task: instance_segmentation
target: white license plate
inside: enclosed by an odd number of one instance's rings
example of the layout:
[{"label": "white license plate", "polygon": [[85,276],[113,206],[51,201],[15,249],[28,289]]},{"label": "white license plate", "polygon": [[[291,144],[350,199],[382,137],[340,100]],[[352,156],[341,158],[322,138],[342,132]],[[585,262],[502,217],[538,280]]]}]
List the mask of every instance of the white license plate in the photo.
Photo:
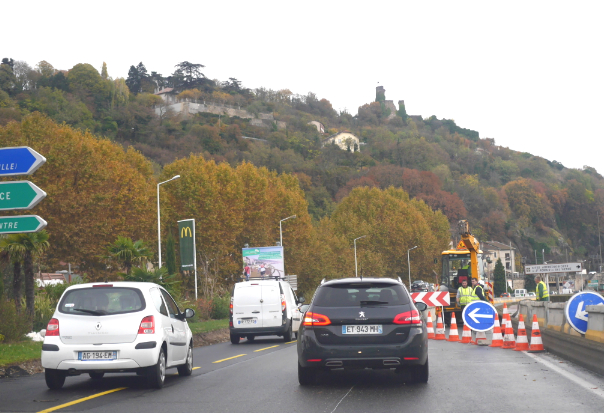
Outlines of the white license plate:
[{"label": "white license plate", "polygon": [[381,334],[383,333],[382,329],[382,325],[342,325],[342,334]]},{"label": "white license plate", "polygon": [[257,323],[257,319],[239,319],[238,322],[238,324],[255,324]]},{"label": "white license plate", "polygon": [[84,361],[112,360],[117,359],[117,351],[102,351],[98,352],[78,352],[78,359]]}]

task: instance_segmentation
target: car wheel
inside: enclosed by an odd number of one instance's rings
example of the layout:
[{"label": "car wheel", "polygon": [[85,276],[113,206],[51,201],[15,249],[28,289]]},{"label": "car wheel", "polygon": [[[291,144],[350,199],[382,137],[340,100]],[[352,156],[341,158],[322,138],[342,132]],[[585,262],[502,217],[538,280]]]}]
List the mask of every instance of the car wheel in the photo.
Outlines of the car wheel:
[{"label": "car wheel", "polygon": [[150,387],[159,389],[163,387],[165,379],[166,365],[166,360],[164,350],[162,349],[159,354],[157,364],[148,368],[147,376],[147,380]]},{"label": "car wheel", "polygon": [[412,374],[413,376],[413,380],[418,383],[427,383],[429,378],[429,366],[428,359],[426,359],[425,365],[421,365],[413,366]]},{"label": "car wheel", "polygon": [[255,336],[251,335],[249,335],[247,336],[246,337],[248,341],[253,341],[255,340]]},{"label": "car wheel", "polygon": [[192,374],[193,368],[193,356],[192,347],[193,346],[189,345],[185,364],[182,365],[177,367],[178,373],[181,376],[189,376]]},{"label": "car wheel", "polygon": [[90,372],[89,375],[91,379],[95,380],[99,380],[103,378],[105,373],[103,372]]},{"label": "car wheel", "polygon": [[316,368],[310,367],[302,367],[298,362],[298,378],[299,384],[303,386],[310,385],[314,384],[316,380],[316,375],[317,373]]},{"label": "car wheel", "polygon": [[232,344],[239,344],[240,340],[240,336],[238,335],[236,335],[230,334],[230,340]]},{"label": "car wheel", "polygon": [[292,325],[290,321],[287,331],[286,331],[283,336],[283,340],[286,342],[292,341]]},{"label": "car wheel", "polygon": [[62,388],[64,384],[66,376],[66,373],[62,371],[54,369],[45,369],[45,380],[47,385],[49,389],[53,390],[57,390]]}]

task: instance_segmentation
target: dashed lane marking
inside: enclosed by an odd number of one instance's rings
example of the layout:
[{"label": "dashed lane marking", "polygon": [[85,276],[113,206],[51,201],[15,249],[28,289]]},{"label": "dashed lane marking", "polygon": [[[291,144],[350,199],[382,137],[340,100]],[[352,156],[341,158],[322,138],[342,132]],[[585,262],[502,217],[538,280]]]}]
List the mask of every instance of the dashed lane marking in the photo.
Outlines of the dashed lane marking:
[{"label": "dashed lane marking", "polygon": [[200,368],[202,367],[193,367],[192,371],[193,370],[195,370]]},{"label": "dashed lane marking", "polygon": [[289,344],[297,342],[297,340],[293,340],[295,341],[286,342],[285,344]]},{"label": "dashed lane marking", "polygon": [[83,402],[89,400],[102,396],[122,390],[127,389],[127,387],[118,388],[99,393],[86,397],[79,399],[60,405],[47,409],[43,410],[37,413],[47,413],[51,412],[67,407]]},{"label": "dashed lane marking", "polygon": [[239,355],[223,359],[216,361],[212,362],[214,363],[218,363],[229,360],[244,356],[247,354],[241,354]]},{"label": "dashed lane marking", "polygon": [[268,347],[256,350],[253,352],[258,352],[273,348],[279,347],[279,345],[275,345],[275,346]]}]

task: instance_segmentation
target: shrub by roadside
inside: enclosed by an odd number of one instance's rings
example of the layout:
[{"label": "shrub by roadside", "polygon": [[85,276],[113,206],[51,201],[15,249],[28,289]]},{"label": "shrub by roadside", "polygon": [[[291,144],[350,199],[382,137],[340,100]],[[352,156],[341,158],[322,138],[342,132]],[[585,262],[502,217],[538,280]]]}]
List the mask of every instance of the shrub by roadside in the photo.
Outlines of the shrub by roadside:
[{"label": "shrub by roadside", "polygon": [[2,342],[7,343],[15,342],[23,340],[24,335],[30,331],[30,321],[25,314],[25,308],[20,315],[17,314],[14,303],[11,301],[0,299],[0,336],[4,336]]}]

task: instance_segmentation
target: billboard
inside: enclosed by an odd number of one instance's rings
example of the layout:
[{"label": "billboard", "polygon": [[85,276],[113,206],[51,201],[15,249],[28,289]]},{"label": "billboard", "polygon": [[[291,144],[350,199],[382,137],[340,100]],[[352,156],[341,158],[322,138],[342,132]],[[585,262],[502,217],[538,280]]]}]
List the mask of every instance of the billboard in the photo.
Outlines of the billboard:
[{"label": "billboard", "polygon": [[181,269],[182,272],[195,270],[196,263],[195,256],[196,255],[195,248],[195,219],[180,220],[178,222],[180,245]]},{"label": "billboard", "polygon": [[243,262],[243,273],[249,278],[253,278],[274,277],[278,276],[282,278],[285,276],[283,247],[273,246],[275,247],[267,247],[245,248],[242,249]]}]

